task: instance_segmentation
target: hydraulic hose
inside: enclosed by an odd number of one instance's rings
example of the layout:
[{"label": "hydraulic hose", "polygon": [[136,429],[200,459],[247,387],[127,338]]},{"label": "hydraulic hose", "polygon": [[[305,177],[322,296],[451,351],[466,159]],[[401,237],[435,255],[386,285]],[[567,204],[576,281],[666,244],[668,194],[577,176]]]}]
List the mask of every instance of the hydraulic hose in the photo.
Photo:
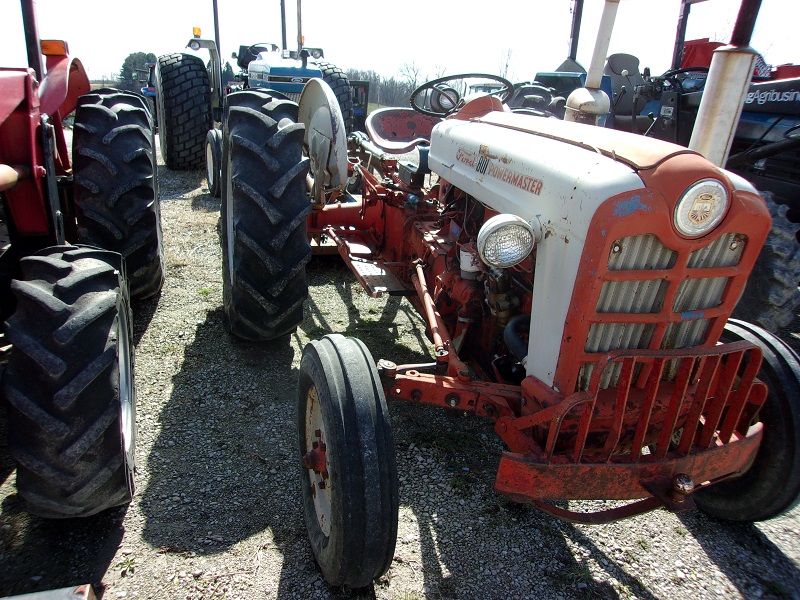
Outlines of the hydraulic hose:
[{"label": "hydraulic hose", "polygon": [[503,333],[504,341],[509,350],[518,361],[522,361],[528,354],[528,344],[522,336],[523,333],[527,334],[529,332],[531,319],[530,314],[523,314],[510,319]]}]

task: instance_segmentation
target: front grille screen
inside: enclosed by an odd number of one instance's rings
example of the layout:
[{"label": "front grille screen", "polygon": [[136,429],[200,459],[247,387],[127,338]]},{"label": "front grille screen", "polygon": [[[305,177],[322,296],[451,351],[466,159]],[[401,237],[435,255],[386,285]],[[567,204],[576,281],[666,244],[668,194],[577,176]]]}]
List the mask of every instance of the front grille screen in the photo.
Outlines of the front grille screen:
[{"label": "front grille screen", "polygon": [[[729,281],[729,277],[703,277],[703,269],[737,266],[741,257],[748,238],[741,234],[727,233],[705,246],[683,256],[665,246],[658,237],[652,234],[633,236],[617,240],[612,244],[606,268],[611,272],[639,271],[628,280],[603,282],[595,312],[609,315],[609,320],[591,324],[585,346],[585,353],[598,353],[621,349],[645,349],[655,346],[661,349],[687,348],[705,343],[711,320],[704,317],[703,311],[720,306]],[[668,271],[677,265],[685,266],[689,276],[668,278],[660,277],[647,278],[642,271]],[[640,315],[653,314],[653,323],[614,322],[614,315]],[[578,389],[587,389],[593,368],[593,364],[583,364],[577,380]],[[606,371],[601,387],[605,388],[617,385],[620,370],[617,366]],[[672,311],[671,320],[656,338],[656,325],[664,321],[663,310]],[[677,367],[666,365],[664,375],[665,379],[675,379]],[[664,305],[671,286],[678,286],[670,306]]]}]

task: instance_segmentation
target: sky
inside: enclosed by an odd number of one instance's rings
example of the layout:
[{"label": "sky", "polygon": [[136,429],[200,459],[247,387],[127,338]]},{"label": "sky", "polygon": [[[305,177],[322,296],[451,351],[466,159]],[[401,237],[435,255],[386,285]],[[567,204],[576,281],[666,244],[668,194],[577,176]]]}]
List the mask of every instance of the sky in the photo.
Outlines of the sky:
[{"label": "sky", "polygon": [[[531,79],[536,72],[554,70],[568,56],[572,0],[494,0],[490,2],[439,0],[302,0],[302,26],[307,46],[323,47],[326,60],[344,69],[374,70],[386,77],[398,75],[405,64],[418,68],[422,77],[469,72],[499,73],[504,62],[509,57],[508,77],[515,81]],[[115,75],[130,52],[152,52],[157,55],[185,51],[194,26],[202,27],[202,36],[214,39],[213,0],[35,0],[41,39],[65,39],[73,56],[79,57],[92,80]],[[608,53],[625,52],[639,56],[641,68],[648,66],[655,75],[670,67],[680,0],[621,0]],[[228,58],[240,45],[271,41],[281,45],[280,0],[218,0],[221,55]],[[791,0],[763,0],[751,45],[764,55],[767,64],[800,63],[796,33],[796,15],[787,15],[787,10],[800,12]],[[686,39],[706,37],[724,42],[729,40],[741,0],[708,0],[692,6]],[[0,67],[23,67],[27,63],[19,4],[17,0],[0,0]],[[603,0],[585,0],[577,60],[588,69],[603,5]],[[286,0],[289,48],[296,47],[296,1]]]}]

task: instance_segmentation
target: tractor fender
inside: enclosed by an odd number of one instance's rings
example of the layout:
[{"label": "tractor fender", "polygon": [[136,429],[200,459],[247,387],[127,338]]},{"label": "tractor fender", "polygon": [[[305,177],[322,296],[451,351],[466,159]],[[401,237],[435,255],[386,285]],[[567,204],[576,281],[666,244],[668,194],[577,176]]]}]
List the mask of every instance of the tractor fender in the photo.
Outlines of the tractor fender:
[{"label": "tractor fender", "polygon": [[40,106],[40,111],[52,117],[58,115],[61,119],[76,109],[78,97],[90,91],[90,81],[80,60],[66,55],[57,56],[47,56],[47,72],[43,79],[39,88]]}]

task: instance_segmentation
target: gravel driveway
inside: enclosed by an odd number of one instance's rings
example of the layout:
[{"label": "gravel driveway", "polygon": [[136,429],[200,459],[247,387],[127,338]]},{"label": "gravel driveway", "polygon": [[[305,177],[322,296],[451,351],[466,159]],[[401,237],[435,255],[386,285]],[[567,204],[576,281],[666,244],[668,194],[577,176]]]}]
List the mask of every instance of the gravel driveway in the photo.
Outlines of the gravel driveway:
[{"label": "gravel driveway", "polygon": [[295,444],[295,384],[302,345],[329,332],[341,332],[362,338],[377,359],[383,357],[402,362],[422,362],[430,357],[423,324],[406,299],[370,299],[337,259],[315,259],[310,266],[310,296],[301,327],[283,344],[254,345],[233,340],[223,328],[220,253],[217,229],[219,203],[208,195],[203,173],[172,173],[161,166],[160,183],[168,278],[159,298],[135,305],[136,380],[138,387],[138,492],[131,506],[85,520],[47,521],[27,515],[15,489],[13,468],[5,443],[5,418],[0,424],[0,597],[91,582],[104,598],[210,599],[215,598],[677,598],[800,598],[800,510],[782,518],[752,526],[721,523],[696,513],[678,517],[662,511],[606,526],[575,526],[552,519],[532,508],[511,503],[491,490],[502,447],[488,422],[458,413],[398,403],[390,404],[401,481],[399,538],[392,569],[370,590],[358,593],[326,586],[315,566],[303,526]]}]

